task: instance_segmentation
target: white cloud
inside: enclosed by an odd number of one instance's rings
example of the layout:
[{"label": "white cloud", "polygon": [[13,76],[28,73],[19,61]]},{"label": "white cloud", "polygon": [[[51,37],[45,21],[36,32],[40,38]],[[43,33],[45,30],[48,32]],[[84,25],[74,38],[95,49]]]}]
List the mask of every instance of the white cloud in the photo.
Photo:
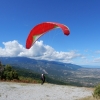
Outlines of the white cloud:
[{"label": "white cloud", "polygon": [[12,57],[17,56],[22,50],[23,52],[23,48],[24,49],[22,45],[20,45],[15,39],[14,41],[4,42],[3,41],[3,45],[6,47],[2,48],[0,46],[0,56],[7,57],[8,56]]},{"label": "white cloud", "polygon": [[100,63],[100,56],[99,58],[96,58],[92,61],[95,63]]},{"label": "white cloud", "polygon": [[100,50],[99,50],[94,53],[99,54],[100,54]]},{"label": "white cloud", "polygon": [[1,48],[0,46],[0,56],[6,57],[9,56],[11,57],[20,56],[28,57],[36,59],[52,60],[57,61],[69,63],[72,62],[73,59],[78,57],[82,57],[83,56],[75,51],[63,52],[62,51],[60,52],[54,50],[54,48],[53,48],[48,45],[44,45],[43,42],[44,41],[36,41],[36,43],[29,49],[27,49],[20,44],[19,45],[18,41],[14,40],[15,41],[3,42],[4,48]]}]

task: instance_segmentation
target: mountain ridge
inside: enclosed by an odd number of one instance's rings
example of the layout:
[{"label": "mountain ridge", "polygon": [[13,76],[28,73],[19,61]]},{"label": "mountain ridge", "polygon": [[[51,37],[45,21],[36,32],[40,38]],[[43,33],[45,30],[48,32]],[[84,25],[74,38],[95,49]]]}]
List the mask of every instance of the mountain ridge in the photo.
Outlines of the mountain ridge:
[{"label": "mountain ridge", "polygon": [[[39,66],[42,66],[45,65],[45,66],[55,65],[55,68],[57,64],[57,67],[61,68],[60,67],[63,67],[64,69],[67,68],[67,70],[76,70],[80,68],[82,68],[81,66],[78,65],[72,64],[71,63],[62,63],[62,62],[57,62],[58,61],[36,60],[36,59],[27,58],[27,57],[0,57],[0,60],[3,64],[11,64],[12,65],[12,64],[18,64],[19,65],[19,64],[33,64],[33,65],[39,65]],[[25,65],[24,67],[26,67]],[[18,63],[20,63],[18,64]],[[23,66],[22,67],[23,67]]]},{"label": "mountain ridge", "polygon": [[47,74],[52,77],[56,77],[57,78],[62,77],[67,75],[67,76],[71,74],[70,70],[71,71],[74,71],[79,69],[83,67],[69,63],[64,63],[52,61],[41,60],[37,60],[24,57],[0,57],[0,61],[4,64],[9,64],[13,66],[13,67],[16,66],[16,67],[28,69],[33,70],[33,71],[41,74],[42,73]]}]

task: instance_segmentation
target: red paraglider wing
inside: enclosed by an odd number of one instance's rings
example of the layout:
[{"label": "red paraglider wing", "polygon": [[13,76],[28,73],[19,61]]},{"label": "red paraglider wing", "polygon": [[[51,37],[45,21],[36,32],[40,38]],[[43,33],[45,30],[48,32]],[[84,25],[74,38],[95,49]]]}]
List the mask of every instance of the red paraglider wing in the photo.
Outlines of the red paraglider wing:
[{"label": "red paraglider wing", "polygon": [[46,22],[39,24],[34,27],[30,32],[26,41],[26,48],[28,49],[35,43],[38,38],[47,32],[55,28],[61,28],[63,32],[65,35],[69,35],[70,33],[69,28],[66,26],[62,24],[53,22]]}]

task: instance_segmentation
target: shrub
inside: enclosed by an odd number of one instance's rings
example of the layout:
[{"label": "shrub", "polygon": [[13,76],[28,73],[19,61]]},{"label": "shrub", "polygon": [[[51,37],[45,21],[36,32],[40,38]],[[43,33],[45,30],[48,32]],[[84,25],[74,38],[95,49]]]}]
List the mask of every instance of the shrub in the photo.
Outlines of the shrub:
[{"label": "shrub", "polygon": [[4,70],[1,75],[1,79],[4,80],[2,79],[9,80],[18,79],[18,74],[15,70],[14,71],[10,65],[6,65],[4,69]]},{"label": "shrub", "polygon": [[93,97],[99,99],[100,99],[100,84],[98,85],[97,85],[93,93]]}]

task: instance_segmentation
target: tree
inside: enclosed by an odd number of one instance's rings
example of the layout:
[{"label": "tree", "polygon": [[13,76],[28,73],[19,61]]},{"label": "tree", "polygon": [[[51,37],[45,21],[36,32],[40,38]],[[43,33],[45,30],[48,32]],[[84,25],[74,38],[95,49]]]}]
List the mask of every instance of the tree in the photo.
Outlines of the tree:
[{"label": "tree", "polygon": [[6,65],[5,67],[5,71],[9,71],[8,72],[12,70],[12,67],[10,65]]},{"label": "tree", "polygon": [[1,79],[10,80],[17,79],[18,81],[19,77],[18,79],[18,74],[15,70],[14,71],[10,65],[6,65],[3,72],[2,71]]},{"label": "tree", "polygon": [[4,69],[4,68],[0,60],[0,77],[1,79]]}]

